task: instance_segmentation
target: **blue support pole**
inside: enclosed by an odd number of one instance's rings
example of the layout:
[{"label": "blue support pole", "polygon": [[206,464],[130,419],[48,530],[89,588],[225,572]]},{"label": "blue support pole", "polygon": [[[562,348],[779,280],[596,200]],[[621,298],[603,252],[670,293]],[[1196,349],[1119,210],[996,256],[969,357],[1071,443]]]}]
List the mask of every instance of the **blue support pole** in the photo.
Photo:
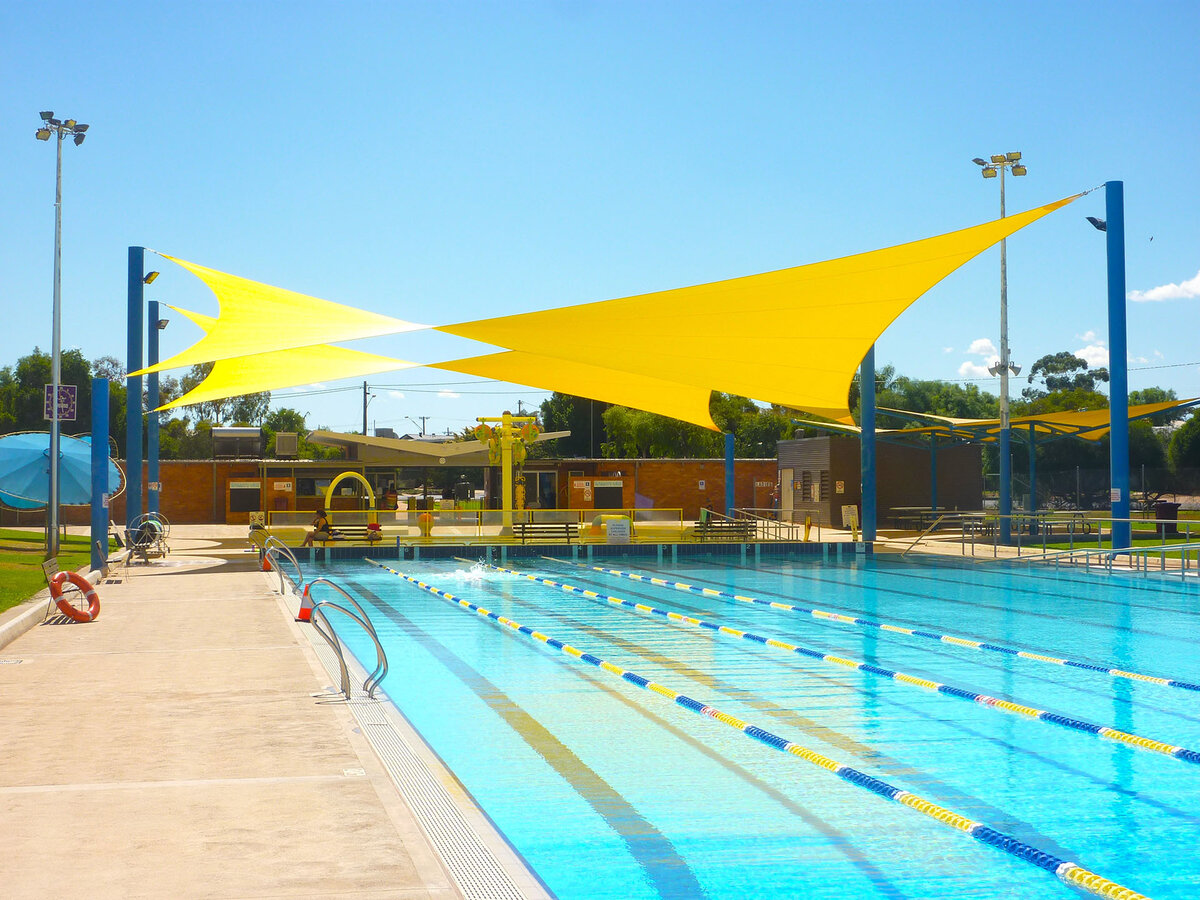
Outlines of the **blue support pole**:
[{"label": "blue support pole", "polygon": [[[142,402],[142,376],[127,375],[126,443],[126,527],[131,528],[134,522],[142,513],[142,467],[143,459]],[[142,368],[143,327],[144,247],[129,247],[127,282],[128,306],[127,333],[127,371],[131,373]]]},{"label": "blue support pole", "polygon": [[876,538],[877,515],[876,494],[876,435],[875,357],[873,344],[864,357],[860,367],[861,427],[860,447],[862,520],[861,525],[863,542],[873,542]]},{"label": "blue support pole", "polygon": [[1037,509],[1036,494],[1036,430],[1034,424],[1029,424],[1029,494],[1027,504],[1027,511],[1031,513],[1035,513]]},{"label": "blue support pole", "polygon": [[735,505],[735,476],[734,433],[725,433],[725,515],[731,515]]},{"label": "blue support pole", "polygon": [[930,454],[931,460],[930,464],[931,472],[931,510],[935,513],[938,509],[937,459],[937,434],[931,434],[931,439]]},{"label": "blue support pole", "polygon": [[[147,416],[146,427],[147,442],[146,446],[147,462],[147,512],[159,513],[159,415],[152,411],[159,406],[159,374],[155,372],[146,376],[150,411]],[[159,361],[159,301],[147,301],[147,366],[155,366]]]},{"label": "blue support pole", "polygon": [[93,377],[92,382],[91,407],[92,430],[91,445],[91,568],[96,571],[102,570],[107,560],[108,550],[108,528],[109,510],[107,506],[109,449],[108,436],[109,398],[109,383],[106,377]]},{"label": "blue support pole", "polygon": [[[1130,511],[1127,348],[1123,181],[1106,182],[1106,240],[1107,262],[1110,395],[1110,457],[1111,513],[1114,520],[1129,519]],[[1132,540],[1131,522],[1113,521],[1112,546],[1116,548],[1130,547]]]}]

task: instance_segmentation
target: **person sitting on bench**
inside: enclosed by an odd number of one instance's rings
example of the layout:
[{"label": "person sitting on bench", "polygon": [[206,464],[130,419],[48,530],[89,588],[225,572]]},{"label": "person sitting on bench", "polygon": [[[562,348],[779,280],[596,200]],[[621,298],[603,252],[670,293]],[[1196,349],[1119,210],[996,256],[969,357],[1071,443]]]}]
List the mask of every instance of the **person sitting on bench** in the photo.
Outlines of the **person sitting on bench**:
[{"label": "person sitting on bench", "polygon": [[313,530],[307,534],[302,544],[305,547],[313,546],[314,540],[327,541],[333,539],[332,529],[328,518],[324,509],[318,509],[312,522]]}]

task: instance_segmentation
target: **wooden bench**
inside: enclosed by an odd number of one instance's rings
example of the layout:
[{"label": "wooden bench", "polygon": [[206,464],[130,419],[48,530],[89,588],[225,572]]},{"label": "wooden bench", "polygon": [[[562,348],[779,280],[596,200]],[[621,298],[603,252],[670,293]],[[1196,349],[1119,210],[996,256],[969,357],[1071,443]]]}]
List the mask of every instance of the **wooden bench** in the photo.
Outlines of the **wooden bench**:
[{"label": "wooden bench", "polygon": [[563,541],[570,542],[578,538],[578,523],[513,523],[513,537],[520,539],[521,543],[548,541]]},{"label": "wooden bench", "polygon": [[694,534],[702,541],[719,540],[743,542],[756,540],[757,534],[757,524],[754,520],[746,519],[737,520],[729,519],[710,519],[703,522],[698,522],[694,529]]}]

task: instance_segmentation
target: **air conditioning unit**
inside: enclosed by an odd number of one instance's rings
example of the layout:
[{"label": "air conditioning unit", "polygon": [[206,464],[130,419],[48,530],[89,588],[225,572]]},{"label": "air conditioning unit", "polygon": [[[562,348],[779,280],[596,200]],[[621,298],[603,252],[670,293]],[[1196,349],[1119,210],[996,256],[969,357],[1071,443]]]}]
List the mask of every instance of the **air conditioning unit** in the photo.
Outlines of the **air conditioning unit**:
[{"label": "air conditioning unit", "polygon": [[278,458],[294,458],[298,456],[298,433],[292,433],[280,432],[276,434],[275,455]]}]

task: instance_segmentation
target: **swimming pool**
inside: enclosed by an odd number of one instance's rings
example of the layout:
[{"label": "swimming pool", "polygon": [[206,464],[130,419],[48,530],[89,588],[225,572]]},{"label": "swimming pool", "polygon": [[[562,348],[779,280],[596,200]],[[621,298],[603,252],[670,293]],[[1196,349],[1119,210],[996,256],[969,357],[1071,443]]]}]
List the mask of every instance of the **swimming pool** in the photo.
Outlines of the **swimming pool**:
[{"label": "swimming pool", "polygon": [[[392,664],[384,689],[544,882],[560,898],[711,897],[993,898],[1079,896],[1052,871],[1063,859],[1158,900],[1200,894],[1195,846],[1200,818],[1200,660],[1196,656],[1200,593],[1195,584],[1010,567],[862,557],[844,564],[803,560],[744,565],[724,559],[660,565],[653,559],[584,564],[533,558],[507,564],[535,578],[448,561],[334,564],[322,573],[356,593],[371,614]],[[373,661],[373,650],[343,629],[358,657]],[[481,607],[511,623],[507,627],[469,607]]]}]

